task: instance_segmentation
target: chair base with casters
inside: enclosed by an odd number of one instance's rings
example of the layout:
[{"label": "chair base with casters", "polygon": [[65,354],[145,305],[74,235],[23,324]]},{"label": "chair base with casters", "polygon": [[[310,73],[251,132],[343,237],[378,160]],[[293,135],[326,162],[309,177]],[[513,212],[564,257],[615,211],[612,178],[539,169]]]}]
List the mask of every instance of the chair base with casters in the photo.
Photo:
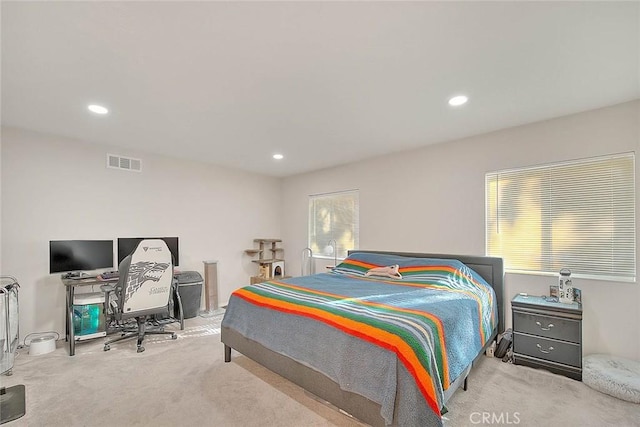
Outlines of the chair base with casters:
[{"label": "chair base with casters", "polygon": [[178,339],[176,333],[171,331],[157,330],[146,330],[146,323],[147,319],[142,317],[136,317],[137,325],[137,330],[132,332],[123,332],[121,336],[107,341],[104,344],[104,351],[110,350],[110,344],[120,341],[137,337],[137,352],[139,353],[144,351],[143,341],[146,335],[156,334],[157,335],[170,335],[172,340]]},{"label": "chair base with casters", "polygon": [[[161,329],[147,329],[146,322],[151,320],[155,323],[154,327],[163,328],[163,326],[158,325],[158,320],[153,316],[150,318],[136,318],[138,325],[137,329],[129,328],[120,321],[116,320],[111,304],[111,293],[116,289],[112,284],[106,284],[101,286],[101,288],[105,295],[105,307],[104,312],[105,318],[110,319],[107,323],[107,333],[110,334],[121,330],[121,337],[110,339],[104,343],[104,351],[110,350],[110,344],[134,337],[138,337],[137,352],[142,352],[145,350],[142,344],[145,334],[162,334],[171,335],[171,339],[175,340],[177,337],[174,332],[166,332]],[[184,330],[184,317],[182,303],[180,295],[177,291],[177,283],[174,279],[172,286],[172,292],[175,298],[177,317],[171,316],[171,307],[169,307],[169,320],[159,321],[164,324],[175,322],[180,322],[180,330]]]}]

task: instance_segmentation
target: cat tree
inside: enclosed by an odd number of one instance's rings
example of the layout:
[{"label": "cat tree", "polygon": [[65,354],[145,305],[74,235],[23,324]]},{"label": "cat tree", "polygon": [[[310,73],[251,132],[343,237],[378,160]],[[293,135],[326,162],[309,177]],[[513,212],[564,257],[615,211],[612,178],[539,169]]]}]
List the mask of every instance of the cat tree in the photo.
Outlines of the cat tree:
[{"label": "cat tree", "polygon": [[251,284],[259,283],[269,280],[276,280],[286,278],[285,273],[283,254],[284,249],[277,245],[283,241],[280,239],[254,239],[254,243],[258,243],[258,249],[245,249],[245,253],[251,256],[259,255],[257,259],[251,261],[258,264],[258,274],[251,277]]}]

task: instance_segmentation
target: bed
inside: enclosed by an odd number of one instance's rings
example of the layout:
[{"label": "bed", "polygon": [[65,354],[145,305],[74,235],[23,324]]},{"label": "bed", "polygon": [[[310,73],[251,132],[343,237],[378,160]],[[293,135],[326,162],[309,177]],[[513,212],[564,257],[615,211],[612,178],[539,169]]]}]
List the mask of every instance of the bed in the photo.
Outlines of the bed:
[{"label": "bed", "polygon": [[232,294],[222,323],[221,338],[225,348],[225,362],[230,362],[232,348],[302,387],[312,394],[369,425],[440,426],[446,403],[457,388],[466,386],[467,378],[474,363],[503,329],[503,264],[500,258],[472,256],[359,250],[349,252],[348,257],[330,272],[257,284],[238,289]]}]

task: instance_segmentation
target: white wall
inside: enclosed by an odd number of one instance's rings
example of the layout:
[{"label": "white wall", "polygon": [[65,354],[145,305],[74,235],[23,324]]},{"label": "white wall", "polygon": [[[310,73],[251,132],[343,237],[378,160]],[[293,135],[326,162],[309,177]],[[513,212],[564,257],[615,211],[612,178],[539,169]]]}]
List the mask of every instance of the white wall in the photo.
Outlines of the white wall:
[{"label": "white wall", "polygon": [[[0,180],[0,274],[1,276],[3,271],[2,264],[2,246],[1,242],[3,241],[2,224],[2,192],[1,183],[2,181]],[[0,135],[0,178],[2,177],[2,141],[1,132]]]},{"label": "white wall", "polygon": [[[57,275],[48,275],[48,241],[56,239],[115,239],[119,237],[146,235],[179,235],[181,269],[202,271],[202,260],[219,259],[220,302],[225,302],[232,290],[248,282],[256,267],[242,251],[251,246],[254,237],[283,237],[288,274],[299,274],[301,250],[307,246],[308,194],[360,188],[360,248],[484,255],[484,174],[489,171],[620,152],[636,151],[640,143],[640,101],[634,102],[369,160],[280,180],[203,164],[114,148],[11,128],[2,128],[1,159],[0,273],[16,276],[20,283],[20,335],[49,330],[64,331],[64,291]],[[640,359],[640,288],[637,284],[574,280],[584,293],[584,354],[600,352]],[[545,294],[556,278],[506,274],[506,299],[518,293]],[[144,170],[142,174],[106,169],[106,152],[142,158]],[[505,324],[511,325],[509,304]]]},{"label": "white wall", "polygon": [[[195,162],[131,151],[17,129],[3,128],[1,151],[2,245],[0,273],[17,277],[20,284],[20,325],[21,339],[31,332],[56,331],[64,335],[65,293],[58,274],[49,275],[49,240],[94,239],[116,239],[120,237],[155,236],[178,236],[180,240],[180,270],[195,270],[203,274],[203,260],[218,260],[220,302],[225,304],[234,289],[249,283],[249,276],[255,274],[255,266],[242,251],[253,246],[253,239],[257,237],[280,237],[280,180]],[[106,168],[106,152],[143,159],[143,173],[137,173]]]},{"label": "white wall", "polygon": [[[350,189],[360,189],[360,249],[394,250],[485,255],[485,192],[484,185],[485,173],[491,171],[622,152],[637,151],[639,145],[640,101],[615,106],[424,148],[287,178],[283,181],[283,237],[289,248],[286,258],[289,272],[299,273],[302,248],[307,246],[308,195]],[[574,279],[574,285],[582,289],[584,314],[583,329],[584,354],[599,352],[640,359],[640,287],[636,284]],[[519,292],[541,295],[548,294],[548,286],[557,282],[555,277],[506,274],[506,326],[511,327],[510,299]]]}]

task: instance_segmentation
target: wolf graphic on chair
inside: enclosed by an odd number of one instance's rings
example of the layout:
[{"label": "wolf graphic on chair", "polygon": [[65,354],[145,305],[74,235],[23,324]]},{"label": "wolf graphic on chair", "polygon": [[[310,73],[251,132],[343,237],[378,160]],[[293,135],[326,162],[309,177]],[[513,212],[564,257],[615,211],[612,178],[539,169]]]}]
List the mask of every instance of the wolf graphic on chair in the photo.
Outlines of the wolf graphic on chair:
[{"label": "wolf graphic on chair", "polygon": [[149,316],[168,314],[172,287],[174,286],[173,267],[171,254],[165,242],[160,239],[147,239],[140,242],[134,252],[123,259],[119,266],[119,281],[115,288],[115,294],[117,298],[117,306],[114,310],[113,317],[117,321],[135,318],[137,322],[137,331],[123,331],[122,336],[105,342],[104,351],[110,350],[110,344],[129,338],[137,337],[137,353],[145,350],[142,344],[146,334],[168,334],[173,339],[178,338],[174,332],[164,331],[162,327],[146,330],[146,325]]},{"label": "wolf graphic on chair", "polygon": [[[129,276],[124,297],[124,301],[127,302],[145,282],[149,281],[158,282],[170,266],[170,263],[161,263],[146,261],[141,261],[133,264],[129,267]],[[164,290],[165,286],[160,289]],[[155,290],[159,288],[151,288]],[[169,291],[168,287],[165,291]]]}]

